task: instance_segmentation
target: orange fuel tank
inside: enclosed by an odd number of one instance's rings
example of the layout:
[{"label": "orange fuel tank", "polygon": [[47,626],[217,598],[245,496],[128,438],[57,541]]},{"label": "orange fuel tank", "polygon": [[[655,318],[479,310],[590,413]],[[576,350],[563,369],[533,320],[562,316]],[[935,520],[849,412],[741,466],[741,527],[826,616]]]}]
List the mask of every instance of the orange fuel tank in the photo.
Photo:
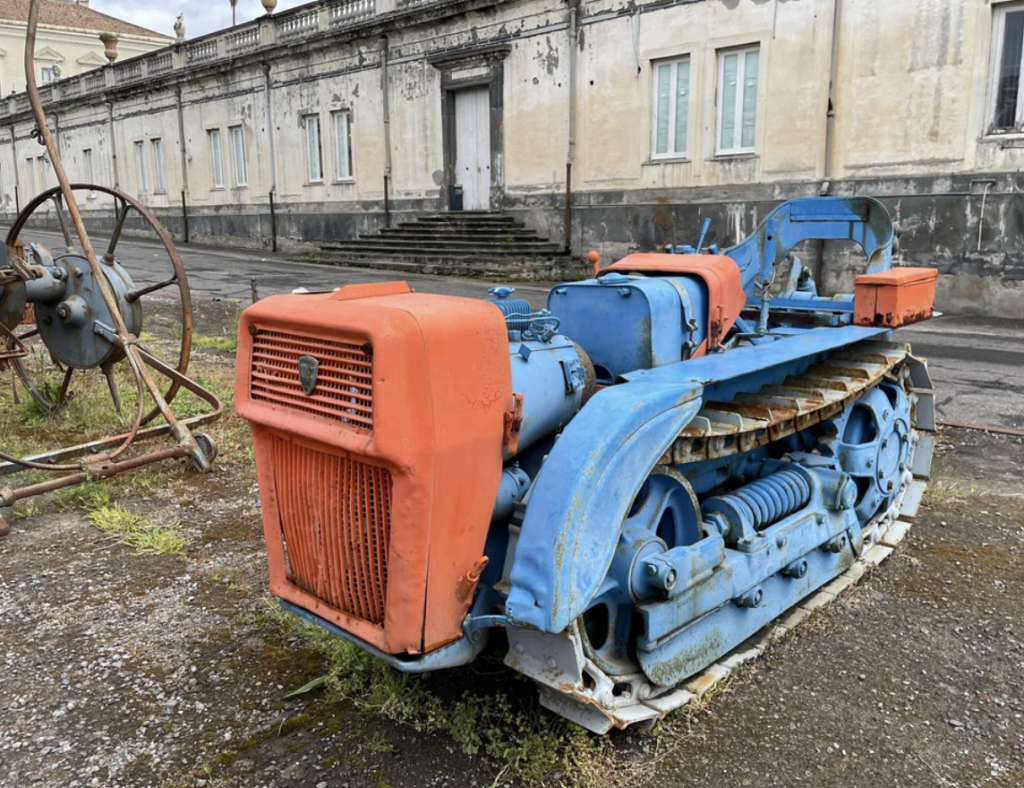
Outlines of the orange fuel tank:
[{"label": "orange fuel tank", "polygon": [[416,293],[402,283],[349,286],[335,293],[274,296],[247,308],[241,318],[235,400],[238,414],[251,423],[259,478],[272,593],[310,611],[389,654],[419,654],[459,638],[484,554],[484,544],[501,475],[506,413],[514,409],[506,327],[501,312],[488,302]]}]

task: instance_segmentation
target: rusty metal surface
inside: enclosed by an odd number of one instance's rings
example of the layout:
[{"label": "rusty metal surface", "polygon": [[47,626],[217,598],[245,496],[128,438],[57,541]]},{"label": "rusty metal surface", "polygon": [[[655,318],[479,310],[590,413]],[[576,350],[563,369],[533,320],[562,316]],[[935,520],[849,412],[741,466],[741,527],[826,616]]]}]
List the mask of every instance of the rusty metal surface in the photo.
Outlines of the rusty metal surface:
[{"label": "rusty metal surface", "polygon": [[882,379],[908,354],[908,346],[897,343],[867,342],[834,355],[824,363],[812,365],[803,375],[788,376],[782,385],[765,385],[756,392],[739,394],[730,402],[707,402],[659,461],[663,465],[679,464],[728,456],[749,451],[834,416]]},{"label": "rusty metal surface", "polygon": [[[0,272],[0,301],[5,307],[0,319],[0,363],[10,362],[30,395],[48,412],[55,412],[68,396],[75,370],[101,367],[110,382],[113,362],[126,361],[136,382],[137,406],[129,432],[90,443],[21,459],[0,451],[0,476],[30,469],[63,473],[58,479],[0,491],[0,507],[21,499],[172,458],[189,457],[196,470],[209,471],[217,448],[209,436],[194,436],[190,428],[217,419],[223,410],[218,398],[186,377],[192,342],[191,296],[184,267],[167,231],[146,206],[118,190],[96,184],[71,184],[63,167],[58,146],[48,126],[35,78],[34,51],[41,0],[30,0],[26,35],[25,64],[28,97],[37,126],[32,135],[47,149],[59,186],[35,196],[17,216],[5,240],[9,258]],[[150,226],[164,245],[174,273],[170,278],[154,286],[137,290],[115,259],[116,246],[130,209],[134,209]],[[176,283],[181,303],[181,342],[175,365],[166,364],[137,343],[141,325],[140,297]],[[32,246],[33,266],[11,251],[25,248],[19,236],[36,209],[49,201],[55,208],[67,254],[89,265],[88,282],[76,283],[85,266],[60,267],[41,246]],[[87,233],[74,193],[77,189],[108,194],[114,198],[117,220],[101,264]],[[38,387],[21,359],[27,353],[23,341],[38,334],[63,378],[55,403]],[[179,421],[170,404],[181,387],[195,394],[211,408],[209,414]],[[118,460],[138,439],[171,434],[175,446]],[[49,322],[18,336],[12,331],[23,319],[27,302],[38,303]],[[75,332],[99,342],[100,354],[76,356]],[[110,385],[113,405],[120,414],[120,402],[115,386]],[[144,430],[144,426],[161,416],[167,424]],[[170,380],[165,390],[157,381],[154,372]],[[0,517],[0,536],[7,532],[8,526]],[[120,272],[115,287],[109,272]],[[147,412],[147,395],[155,406]],[[70,358],[58,351],[71,348]],[[73,227],[81,253],[72,238]]]}]

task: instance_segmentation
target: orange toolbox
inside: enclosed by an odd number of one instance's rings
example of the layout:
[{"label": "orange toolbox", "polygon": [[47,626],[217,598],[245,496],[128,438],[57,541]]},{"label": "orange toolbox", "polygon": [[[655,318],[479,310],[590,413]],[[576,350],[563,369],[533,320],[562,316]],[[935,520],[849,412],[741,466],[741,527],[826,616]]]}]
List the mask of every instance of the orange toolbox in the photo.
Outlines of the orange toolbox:
[{"label": "orange toolbox", "polygon": [[892,328],[930,318],[933,310],[938,274],[937,269],[920,267],[901,267],[878,273],[858,276],[855,280],[855,297],[854,324],[892,327]]}]

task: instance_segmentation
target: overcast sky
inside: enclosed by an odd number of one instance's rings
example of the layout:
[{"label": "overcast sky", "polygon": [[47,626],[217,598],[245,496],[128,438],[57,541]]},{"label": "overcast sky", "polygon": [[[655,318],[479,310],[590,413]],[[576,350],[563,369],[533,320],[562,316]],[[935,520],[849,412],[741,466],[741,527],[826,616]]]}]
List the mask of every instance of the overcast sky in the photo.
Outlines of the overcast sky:
[{"label": "overcast sky", "polygon": [[[231,8],[229,0],[166,0],[166,4],[149,0],[91,0],[89,8],[142,26],[163,34],[174,36],[173,25],[178,13],[183,13],[186,29],[186,38],[193,38],[218,29],[228,28],[231,24]],[[253,19],[265,13],[260,0],[237,0],[236,17],[239,24]],[[279,0],[276,12],[297,6],[309,0]]]}]

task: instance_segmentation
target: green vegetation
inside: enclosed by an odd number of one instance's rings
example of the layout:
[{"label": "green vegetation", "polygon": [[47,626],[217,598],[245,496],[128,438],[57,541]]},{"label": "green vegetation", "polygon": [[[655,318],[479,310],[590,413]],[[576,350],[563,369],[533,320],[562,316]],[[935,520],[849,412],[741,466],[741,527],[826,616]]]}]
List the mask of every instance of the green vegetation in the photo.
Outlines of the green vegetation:
[{"label": "green vegetation", "polygon": [[949,506],[964,502],[968,498],[976,494],[976,489],[965,490],[956,483],[946,483],[939,481],[927,486],[924,496],[926,502],[936,504],[940,506]]},{"label": "green vegetation", "polygon": [[58,509],[62,511],[79,510],[89,512],[108,507],[110,503],[110,496],[107,490],[95,482],[89,482],[78,486],[64,488],[54,492],[53,499]]},{"label": "green vegetation", "polygon": [[237,351],[237,338],[233,336],[206,336],[197,334],[193,336],[193,343],[195,347],[233,353]]},{"label": "green vegetation", "polygon": [[428,732],[446,732],[465,754],[485,754],[497,763],[501,778],[533,786],[547,785],[557,773],[562,785],[593,786],[614,784],[611,743],[608,739],[596,737],[571,722],[539,708],[532,683],[514,674],[515,680],[509,690],[470,691],[451,699],[434,693],[422,678],[400,673],[355,646],[274,607],[268,614],[277,625],[300,633],[307,645],[320,655],[326,665],[327,675],[313,680],[292,694],[324,686],[329,701],[348,701],[363,711]]},{"label": "green vegetation", "polygon": [[100,531],[116,538],[122,543],[134,549],[137,554],[151,554],[155,555],[183,553],[188,541],[178,532],[178,522],[162,527],[151,523],[144,517],[132,513],[118,505],[101,507],[90,511],[85,518]]}]

